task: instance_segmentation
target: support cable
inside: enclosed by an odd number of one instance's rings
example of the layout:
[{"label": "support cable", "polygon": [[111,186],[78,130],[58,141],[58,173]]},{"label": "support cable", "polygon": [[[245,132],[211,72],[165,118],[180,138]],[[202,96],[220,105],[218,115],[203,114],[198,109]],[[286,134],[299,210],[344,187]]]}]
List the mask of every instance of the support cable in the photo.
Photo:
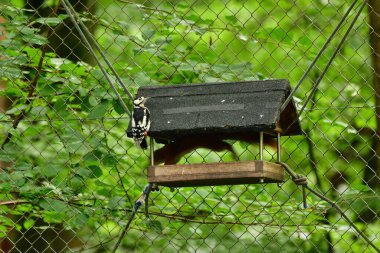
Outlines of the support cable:
[{"label": "support cable", "polygon": [[309,66],[308,68],[302,76],[295,87],[291,92],[285,101],[282,105],[280,111],[284,110],[291,100],[293,96],[298,89],[306,78],[316,63],[322,55],[325,50],[335,36],[342,25],[344,21],[345,21],[349,14],[356,4],[358,0],[355,0],[352,4],[348,9],[345,14],[340,21],[325,43],[322,48]]},{"label": "support cable", "polygon": [[365,7],[367,4],[367,0],[364,0],[363,3],[354,18],[344,35],[328,62],[323,71],[316,82],[313,86],[313,88],[311,92],[308,96],[301,109],[299,113],[299,115],[303,112],[313,95],[324,76],[327,72],[332,64],[336,56],[339,52],[348,36],[354,26],[362,11]]},{"label": "support cable", "polygon": [[72,12],[75,16],[78,22],[82,29],[86,34],[100,54],[116,78],[118,82],[123,88],[124,92],[127,94],[131,101],[135,100],[134,99],[133,96],[128,90],[126,86],[112,65],[101,48],[99,46],[97,42],[93,37],[91,33],[80,18],[79,16],[74,9],[70,2],[67,2],[68,7],[70,8]]},{"label": "support cable", "polygon": [[[306,99],[301,109],[298,114],[299,117],[305,109],[308,103],[317,89],[323,78],[329,69],[333,62],[336,56],[339,52],[348,36],[354,26],[362,11],[365,7],[367,4],[367,0],[364,0],[363,3],[345,33],[338,45],[333,54],[330,58],[328,62],[323,71],[317,80],[313,85],[312,90]],[[285,131],[286,132],[292,125],[298,121],[297,117],[287,128]],[[290,98],[291,100],[291,96],[289,95],[288,99]]]},{"label": "support cable", "polygon": [[[67,1],[65,0],[61,0],[62,4],[71,20],[74,26],[77,30],[84,43],[85,43],[88,49],[93,56],[98,65],[106,79],[112,88],[118,99],[120,104],[128,115],[131,116],[131,114],[128,108],[112,82],[107,72],[101,64],[100,61],[90,43],[87,39],[83,32],[76,21],[76,20],[68,5],[69,5]],[[128,91],[126,92],[133,102],[133,97]],[[105,55],[99,51],[100,54],[105,57]],[[109,64],[109,60],[105,60],[107,64]],[[117,73],[116,76],[118,77]],[[95,45],[97,45],[96,42]],[[115,71],[114,74],[116,73]]]},{"label": "support cable", "polygon": [[337,204],[337,203],[322,194],[318,192],[312,188],[307,184],[307,180],[305,176],[299,175],[292,170],[286,163],[280,162],[276,162],[281,165],[282,165],[287,172],[292,178],[293,181],[298,185],[302,185],[312,193],[321,199],[327,202],[340,213],[340,214],[350,225],[362,238],[378,252],[380,253],[380,249],[358,228],[355,224],[344,212]]},{"label": "support cable", "polygon": [[[130,225],[139,209],[144,203],[147,211],[148,202],[147,204],[147,199],[149,195],[149,193],[151,189],[151,184],[148,184],[144,189],[142,194],[139,198],[135,203],[133,208],[131,216],[128,221],[122,232],[119,237],[112,251],[110,252],[115,253],[118,248],[120,245],[122,240],[126,234],[130,226]],[[146,216],[149,217],[148,213],[146,213]]]},{"label": "support cable", "polygon": [[[101,64],[93,48],[78,24],[79,23],[82,28],[93,43],[121,86],[132,101],[133,101],[133,97],[129,92],[119,76],[106,57],[98,45],[76,13],[70,3],[66,2],[66,0],[61,0],[62,4],[78,32],[99,66],[103,74],[111,86],[124,110],[130,115],[130,112],[111,80],[107,72]],[[358,228],[335,202],[308,186],[306,178],[297,174],[286,164],[282,162],[279,162],[291,176],[293,181],[297,184],[302,186],[321,199],[327,202],[338,211],[341,215],[360,236],[378,252],[380,252],[380,249]],[[357,2],[357,0],[355,0],[326,42],[316,57],[306,71],[281,107],[281,111],[285,109],[294,94],[298,89],[325,50]],[[314,85],[304,104],[299,113],[301,115],[324,76],[338,53],[353,27],[367,3],[367,1],[365,0],[359,10],[343,37],[323,71],[321,75]],[[132,214],[120,236],[112,252],[116,252],[139,208],[144,203],[150,188],[148,185],[144,190],[140,198],[135,202]]]}]

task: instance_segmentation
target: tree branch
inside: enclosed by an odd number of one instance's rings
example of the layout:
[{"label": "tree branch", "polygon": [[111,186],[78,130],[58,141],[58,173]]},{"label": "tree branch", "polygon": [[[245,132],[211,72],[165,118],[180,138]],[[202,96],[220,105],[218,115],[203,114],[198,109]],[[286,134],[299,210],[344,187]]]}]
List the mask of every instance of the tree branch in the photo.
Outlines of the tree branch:
[{"label": "tree branch", "polygon": [[[44,44],[41,50],[41,56],[39,60],[34,78],[31,83],[29,87],[29,90],[25,104],[27,105],[31,104],[31,100],[30,98],[34,96],[34,93],[41,73],[44,60],[48,45],[49,44]],[[12,124],[12,129],[17,129],[17,128],[19,124],[26,115],[29,108],[27,106],[26,108],[22,110],[18,116],[16,116]],[[6,144],[10,141],[12,137],[12,134],[9,130],[1,146],[2,150]],[[60,0],[58,0],[58,1],[57,5],[53,11],[53,16],[55,17],[57,16],[57,12],[60,5]],[[53,31],[53,28],[49,27],[49,29],[47,33],[46,38],[49,38]]]},{"label": "tree branch", "polygon": [[4,201],[0,202],[0,206],[3,205],[16,205],[26,203],[30,203],[29,201],[25,200],[7,200],[9,201]]}]

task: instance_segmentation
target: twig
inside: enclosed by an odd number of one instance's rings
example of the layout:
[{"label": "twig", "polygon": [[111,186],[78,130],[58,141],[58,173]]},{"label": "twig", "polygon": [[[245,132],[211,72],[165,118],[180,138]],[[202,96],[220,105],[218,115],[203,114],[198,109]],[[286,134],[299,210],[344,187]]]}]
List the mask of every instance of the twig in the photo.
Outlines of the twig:
[{"label": "twig", "polygon": [[[185,216],[165,213],[159,212],[150,211],[149,214],[155,216],[185,222],[191,222],[201,224],[215,224],[215,225],[219,224],[234,225],[251,226],[255,226],[255,225],[259,226],[280,227],[317,227],[321,225],[315,224],[276,224],[272,222],[253,222],[231,221],[215,220],[197,219],[189,218]],[[18,199],[16,200],[12,200],[0,202],[0,205],[14,205],[32,203],[27,200]],[[93,205],[89,205],[77,203],[72,201],[68,201],[60,198],[54,198],[70,205],[78,207],[94,207]],[[115,209],[109,208],[105,206],[99,206],[99,208],[115,211],[116,210],[132,213],[133,211],[132,209],[122,208]],[[139,211],[136,213],[142,214],[146,213],[143,211]],[[334,228],[333,224],[328,226]],[[201,219],[204,216],[200,216]]]},{"label": "twig", "polygon": [[112,253],[115,253],[121,242],[129,228],[130,225],[136,214],[135,212],[132,212],[132,214],[128,221],[127,225],[124,228],[120,236],[119,237],[117,242],[114,247],[112,251]]},{"label": "twig", "polygon": [[[28,98],[24,104],[28,105],[32,102],[28,99],[33,96],[41,72],[42,66],[44,59],[47,46],[45,44],[42,49],[42,53],[36,70],[36,73],[32,82],[29,88],[29,90],[27,98]],[[19,115],[15,117],[13,121],[12,126],[13,129],[17,129],[18,126],[21,121],[25,116],[28,109],[28,107],[27,107],[21,111]],[[3,149],[5,145],[9,142],[12,136],[13,136],[11,132],[8,132],[1,146],[1,149]]]},{"label": "twig", "polygon": [[7,200],[9,201],[4,201],[0,202],[0,205],[16,205],[26,203],[30,203],[29,201],[25,200]]},{"label": "twig", "polygon": [[[147,204],[146,199],[151,189],[151,184],[148,184],[144,189],[142,194],[139,198],[134,204],[134,205],[131,216],[128,221],[121,234],[119,237],[117,242],[114,247],[112,251],[112,253],[115,253],[121,243],[121,242],[129,228],[130,225],[135,216],[138,211],[139,207],[145,203],[146,206]],[[147,213],[146,212],[147,217],[149,217]]]}]

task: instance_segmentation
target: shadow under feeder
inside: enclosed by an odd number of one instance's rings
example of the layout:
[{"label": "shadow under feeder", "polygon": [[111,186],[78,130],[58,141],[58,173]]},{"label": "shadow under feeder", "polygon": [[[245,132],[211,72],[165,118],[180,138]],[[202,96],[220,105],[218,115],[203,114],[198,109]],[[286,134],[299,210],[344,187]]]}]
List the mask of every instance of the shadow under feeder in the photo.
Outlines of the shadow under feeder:
[{"label": "shadow under feeder", "polygon": [[[144,86],[139,89],[137,96],[151,97],[145,104],[150,109],[152,125],[149,132],[151,160],[148,169],[148,181],[153,184],[170,187],[201,186],[264,183],[278,183],[284,181],[285,172],[283,167],[279,164],[263,160],[264,134],[277,139],[277,161],[280,161],[280,136],[301,135],[301,130],[293,100],[281,113],[280,109],[282,104],[290,93],[290,86],[287,79],[276,80],[252,81],[241,82],[198,84],[173,86]],[[166,143],[186,137],[202,138],[202,136],[216,135],[223,139],[236,139],[233,135],[250,134],[259,136],[259,148],[260,160],[234,162],[166,165],[154,165],[154,140],[160,143]],[[131,128],[126,132],[131,138]]]}]

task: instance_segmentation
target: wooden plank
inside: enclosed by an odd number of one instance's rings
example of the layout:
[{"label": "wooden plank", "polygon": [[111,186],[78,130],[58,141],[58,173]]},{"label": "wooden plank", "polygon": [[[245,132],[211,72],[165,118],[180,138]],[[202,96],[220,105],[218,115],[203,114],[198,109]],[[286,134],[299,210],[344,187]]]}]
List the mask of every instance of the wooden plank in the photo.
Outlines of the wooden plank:
[{"label": "wooden plank", "polygon": [[246,161],[242,162],[220,163],[194,164],[175,165],[153,166],[148,167],[148,181],[159,185],[172,187],[193,186],[244,184],[262,183],[283,182],[284,180],[284,170],[281,165],[265,161]]}]

